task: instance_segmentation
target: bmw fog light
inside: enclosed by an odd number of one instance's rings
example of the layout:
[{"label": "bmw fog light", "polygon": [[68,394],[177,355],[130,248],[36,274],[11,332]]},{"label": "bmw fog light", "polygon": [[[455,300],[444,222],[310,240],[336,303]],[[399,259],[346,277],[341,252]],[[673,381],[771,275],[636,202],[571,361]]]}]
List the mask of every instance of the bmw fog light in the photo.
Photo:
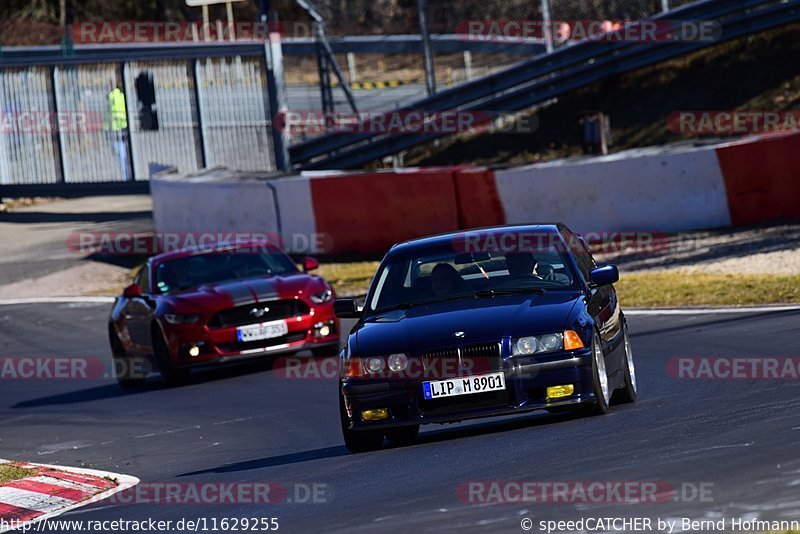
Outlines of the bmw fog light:
[{"label": "bmw fog light", "polygon": [[382,409],[364,410],[360,413],[363,421],[374,421],[388,419],[389,417],[389,410],[386,408],[380,408]]},{"label": "bmw fog light", "polygon": [[200,347],[197,345],[192,345],[188,350],[188,352],[189,356],[194,358],[199,356],[201,351]]}]

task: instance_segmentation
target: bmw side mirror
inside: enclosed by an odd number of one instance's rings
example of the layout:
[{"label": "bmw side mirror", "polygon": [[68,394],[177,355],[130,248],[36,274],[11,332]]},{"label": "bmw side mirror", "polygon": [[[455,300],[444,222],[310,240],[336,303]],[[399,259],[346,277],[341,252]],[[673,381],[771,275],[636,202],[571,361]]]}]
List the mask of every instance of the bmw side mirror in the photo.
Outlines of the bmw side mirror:
[{"label": "bmw side mirror", "polygon": [[123,296],[129,299],[142,297],[142,292],[141,288],[138,284],[134,283],[126,287],[123,291]]},{"label": "bmw side mirror", "polygon": [[619,281],[619,274],[617,266],[613,265],[608,265],[606,266],[597,268],[591,271],[590,276],[592,287],[597,287],[610,285]]},{"label": "bmw side mirror", "polygon": [[304,272],[309,272],[315,270],[319,268],[319,262],[315,258],[311,257],[305,257],[302,263]]},{"label": "bmw side mirror", "polygon": [[361,312],[359,312],[355,299],[336,299],[334,302],[334,313],[336,317],[347,319],[357,319],[361,317]]}]

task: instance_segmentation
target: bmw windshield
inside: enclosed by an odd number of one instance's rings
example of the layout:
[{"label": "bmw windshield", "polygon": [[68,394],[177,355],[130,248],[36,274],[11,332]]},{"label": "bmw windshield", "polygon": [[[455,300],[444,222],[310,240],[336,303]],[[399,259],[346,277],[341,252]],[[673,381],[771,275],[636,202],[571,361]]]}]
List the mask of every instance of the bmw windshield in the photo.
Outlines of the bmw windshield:
[{"label": "bmw windshield", "polygon": [[[467,247],[450,244],[433,247],[421,247],[417,254],[413,251],[400,253],[390,256],[376,275],[367,304],[368,311],[381,312],[400,307],[407,308],[439,301],[489,297],[519,293],[569,289],[577,289],[577,278],[569,258],[559,240],[548,239],[549,244],[532,248],[513,245],[509,247],[481,246],[471,250]],[[519,236],[515,236],[513,243],[519,242]]]}]

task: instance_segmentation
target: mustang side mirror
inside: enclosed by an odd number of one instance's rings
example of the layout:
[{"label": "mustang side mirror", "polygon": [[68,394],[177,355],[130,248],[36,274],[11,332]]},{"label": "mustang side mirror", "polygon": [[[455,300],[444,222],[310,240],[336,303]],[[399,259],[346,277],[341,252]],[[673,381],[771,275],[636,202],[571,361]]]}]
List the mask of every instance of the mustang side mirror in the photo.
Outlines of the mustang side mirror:
[{"label": "mustang side mirror", "polygon": [[312,271],[318,269],[319,263],[315,258],[311,257],[305,257],[302,263],[304,272]]},{"label": "mustang side mirror", "polygon": [[613,284],[619,281],[619,274],[617,266],[613,265],[608,265],[606,266],[597,268],[592,270],[590,274],[591,282],[591,286],[596,287],[605,286]]},{"label": "mustang side mirror", "polygon": [[123,291],[123,296],[129,299],[142,297],[142,292],[141,288],[138,284],[134,283],[126,287]]},{"label": "mustang side mirror", "polygon": [[361,312],[359,312],[355,299],[336,299],[334,302],[334,313],[337,318],[356,319],[361,317]]}]

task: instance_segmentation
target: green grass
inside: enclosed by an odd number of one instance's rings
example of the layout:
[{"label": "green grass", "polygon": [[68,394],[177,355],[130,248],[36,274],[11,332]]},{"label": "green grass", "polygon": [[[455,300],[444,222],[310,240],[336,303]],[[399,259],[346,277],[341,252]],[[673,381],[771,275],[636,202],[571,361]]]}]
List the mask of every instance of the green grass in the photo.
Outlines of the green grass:
[{"label": "green grass", "polygon": [[640,273],[623,275],[616,286],[621,304],[627,307],[668,307],[691,306],[733,306],[800,303],[800,275],[739,275],[717,274],[691,274],[679,272],[663,272],[661,273]]},{"label": "green grass", "polygon": [[[800,275],[755,275],[690,273],[671,271],[665,272],[623,274],[617,286],[621,304],[626,307],[734,306],[776,304],[800,304]],[[365,294],[379,264],[376,260],[362,262],[322,263],[317,273],[328,281],[339,296],[356,296]],[[122,288],[115,288],[109,293],[116,294],[121,292]]]},{"label": "green grass", "polygon": [[331,263],[322,263],[318,272],[318,274],[326,279],[331,285],[339,296],[355,296],[365,294],[370,283],[379,265],[378,261],[369,261],[367,262]]},{"label": "green grass", "polygon": [[[739,275],[672,272],[623,274],[620,282],[616,285],[622,305],[628,307],[732,306],[800,303],[800,275]],[[379,262],[324,263],[318,273],[326,278],[341,296],[365,294]]]},{"label": "green grass", "polygon": [[0,485],[2,485],[12,481],[24,478],[35,474],[35,470],[22,468],[12,464],[0,464]]}]

